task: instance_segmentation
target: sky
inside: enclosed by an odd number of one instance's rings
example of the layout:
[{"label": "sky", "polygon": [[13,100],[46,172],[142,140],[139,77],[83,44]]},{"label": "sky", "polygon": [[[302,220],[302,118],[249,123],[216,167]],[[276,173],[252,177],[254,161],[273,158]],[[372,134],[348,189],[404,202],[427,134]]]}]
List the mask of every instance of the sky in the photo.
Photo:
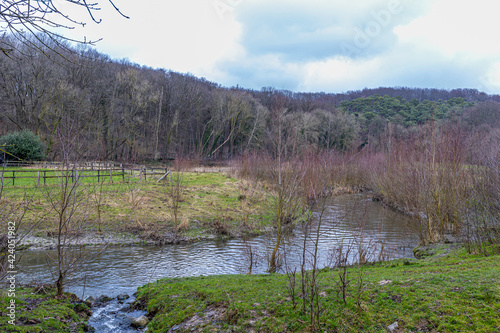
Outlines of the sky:
[{"label": "sky", "polygon": [[96,44],[97,50],[115,59],[125,58],[142,65],[195,75],[228,87],[237,86],[256,90],[266,87],[296,91],[337,93],[368,88],[405,86],[409,87],[451,89],[458,88],[472,88],[492,94],[500,93],[500,45],[498,41],[500,2],[496,0],[358,0],[354,1],[336,0],[113,0],[115,4],[129,19],[118,14],[107,0],[98,0],[101,10],[95,13],[95,18],[102,21],[98,24],[89,19],[88,14],[63,0],[54,0],[61,10],[76,19],[87,21],[85,27],[62,31],[67,37],[90,40],[103,39]]}]

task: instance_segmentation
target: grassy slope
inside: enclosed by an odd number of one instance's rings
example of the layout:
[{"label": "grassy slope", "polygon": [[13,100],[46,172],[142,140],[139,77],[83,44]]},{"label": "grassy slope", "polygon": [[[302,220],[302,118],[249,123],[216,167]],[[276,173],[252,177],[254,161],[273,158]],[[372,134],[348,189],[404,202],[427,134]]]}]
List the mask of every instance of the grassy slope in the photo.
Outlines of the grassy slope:
[{"label": "grassy slope", "polygon": [[36,288],[31,288],[17,287],[16,292],[16,324],[12,325],[7,322],[11,319],[7,315],[7,310],[10,300],[6,292],[0,292],[0,332],[84,332],[87,325],[83,322],[88,318],[89,310],[87,305],[78,300],[78,298],[72,294],[66,294],[60,299],[55,299],[55,291],[43,292]]},{"label": "grassy slope", "polygon": [[[338,271],[330,270],[321,272],[321,306],[323,311],[321,317],[322,331],[335,332],[386,332],[387,326],[397,321],[400,332],[424,331],[433,332],[500,332],[500,255],[485,257],[467,255],[463,249],[444,256],[413,261],[399,260],[348,269],[352,280],[346,307],[337,294]],[[204,331],[227,329],[244,332],[249,331],[280,332],[284,331],[301,332],[309,330],[308,317],[293,309],[288,293],[286,275],[234,275],[162,280],[139,288],[139,299],[146,303],[149,315],[155,315],[149,326],[150,332],[164,332],[174,325],[184,323],[184,329],[190,330],[196,318]],[[355,301],[357,292],[356,281],[360,273],[365,284],[360,310]],[[384,280],[391,280],[386,284],[378,284]],[[233,297],[236,310],[232,309]]]},{"label": "grassy slope", "polygon": [[[182,193],[177,224],[184,223],[183,234],[193,238],[202,237],[215,232],[213,225],[215,221],[227,229],[228,233],[240,233],[242,223],[248,232],[258,232],[270,222],[269,208],[273,198],[260,186],[219,173],[205,173],[185,172],[182,177]],[[102,192],[97,184],[85,184],[81,186],[82,194],[86,198],[80,210],[88,212],[89,222],[85,227],[89,230],[97,230],[98,219],[96,199],[101,196],[100,216],[103,231],[120,232],[159,232],[175,230],[171,196],[165,182],[157,183],[156,179],[150,178],[146,181],[103,183]],[[54,185],[35,189],[31,186],[21,187],[4,187],[2,204],[13,205],[22,203],[25,193],[35,198],[25,219],[27,223],[42,218],[43,222],[36,228],[41,236],[45,235],[46,231],[55,229],[56,216],[52,210],[45,194],[46,190],[55,191]]]}]

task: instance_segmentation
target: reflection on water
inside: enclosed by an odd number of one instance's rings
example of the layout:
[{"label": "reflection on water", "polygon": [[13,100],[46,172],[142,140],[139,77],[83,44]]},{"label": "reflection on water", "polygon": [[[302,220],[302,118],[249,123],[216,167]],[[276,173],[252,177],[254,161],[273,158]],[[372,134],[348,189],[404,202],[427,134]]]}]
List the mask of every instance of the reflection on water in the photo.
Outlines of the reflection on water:
[{"label": "reflection on water", "polygon": [[[240,239],[234,239],[223,241],[208,241],[188,244],[169,245],[160,247],[151,246],[111,247],[84,267],[81,274],[75,278],[76,283],[67,289],[80,297],[95,296],[105,294],[113,297],[122,293],[132,294],[137,287],[164,277],[179,277],[207,275],[247,273],[249,264],[248,248],[251,246],[254,257],[260,258],[251,273],[265,273],[267,266],[265,258],[271,245],[268,237],[260,236],[245,242]],[[360,245],[372,249],[372,259],[377,260],[383,247],[382,257],[396,258],[401,257],[412,257],[412,249],[418,242],[417,234],[409,227],[412,222],[405,216],[384,208],[379,204],[371,201],[367,195],[357,195],[339,196],[325,208],[319,240],[319,251],[320,267],[328,266],[331,249],[343,245],[351,244],[353,248],[351,260],[355,260],[357,250]],[[17,277],[26,283],[32,280],[50,282],[56,281],[48,269],[45,251],[28,251],[24,256],[20,266],[23,272]],[[303,235],[301,227],[297,227],[284,245],[288,252],[287,266],[299,265],[302,251]],[[318,221],[320,212],[314,212],[313,232]],[[313,247],[310,240],[307,247]]]}]

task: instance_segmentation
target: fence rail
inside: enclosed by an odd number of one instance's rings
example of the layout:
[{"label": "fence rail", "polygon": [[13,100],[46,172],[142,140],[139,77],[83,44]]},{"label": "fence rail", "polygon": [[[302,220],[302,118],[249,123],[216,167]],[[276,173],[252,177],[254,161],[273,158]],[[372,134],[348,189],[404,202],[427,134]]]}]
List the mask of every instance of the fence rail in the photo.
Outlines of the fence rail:
[{"label": "fence rail", "polygon": [[0,178],[1,186],[39,185],[47,185],[48,180],[65,178],[69,179],[73,182],[79,179],[94,179],[98,182],[119,180],[124,181],[135,178],[142,180],[146,180],[150,177],[155,176],[164,176],[169,172],[167,167],[159,168],[128,164],[121,164],[110,162],[88,162],[78,164],[66,165],[55,163],[33,163],[25,164],[23,169],[8,169],[20,167],[20,165],[5,165],[0,170]]}]

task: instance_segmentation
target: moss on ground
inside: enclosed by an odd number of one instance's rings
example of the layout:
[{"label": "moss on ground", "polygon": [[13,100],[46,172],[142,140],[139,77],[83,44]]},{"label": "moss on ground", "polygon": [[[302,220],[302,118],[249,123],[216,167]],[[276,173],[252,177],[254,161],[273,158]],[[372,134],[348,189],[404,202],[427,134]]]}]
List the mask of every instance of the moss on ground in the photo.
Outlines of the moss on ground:
[{"label": "moss on ground", "polygon": [[[73,294],[67,293],[60,298],[56,298],[55,292],[52,287],[44,286],[36,287],[17,287],[15,293],[15,298],[9,297],[7,291],[0,292],[0,332],[85,332],[89,329],[86,321],[91,313],[89,307]],[[15,317],[14,326],[10,321],[13,319],[7,315],[11,312],[8,308],[10,304],[11,299],[15,299]]]},{"label": "moss on ground", "polygon": [[[442,256],[429,257],[421,260],[403,259],[358,267],[349,267],[348,273],[351,280],[347,292],[347,305],[344,304],[339,293],[339,270],[323,270],[320,274],[321,332],[386,332],[389,325],[398,322],[397,332],[500,332],[500,255],[486,257],[467,255],[462,248]],[[288,280],[286,275],[275,274],[271,275],[231,275],[160,280],[139,288],[138,301],[142,302],[152,320],[148,327],[150,332],[164,332],[175,326],[181,331],[189,331],[194,328],[204,331],[229,330],[239,332],[306,332],[311,330],[309,316],[301,313],[301,300],[294,311],[287,287]],[[362,276],[363,284],[360,306],[357,302],[359,276]]]}]

